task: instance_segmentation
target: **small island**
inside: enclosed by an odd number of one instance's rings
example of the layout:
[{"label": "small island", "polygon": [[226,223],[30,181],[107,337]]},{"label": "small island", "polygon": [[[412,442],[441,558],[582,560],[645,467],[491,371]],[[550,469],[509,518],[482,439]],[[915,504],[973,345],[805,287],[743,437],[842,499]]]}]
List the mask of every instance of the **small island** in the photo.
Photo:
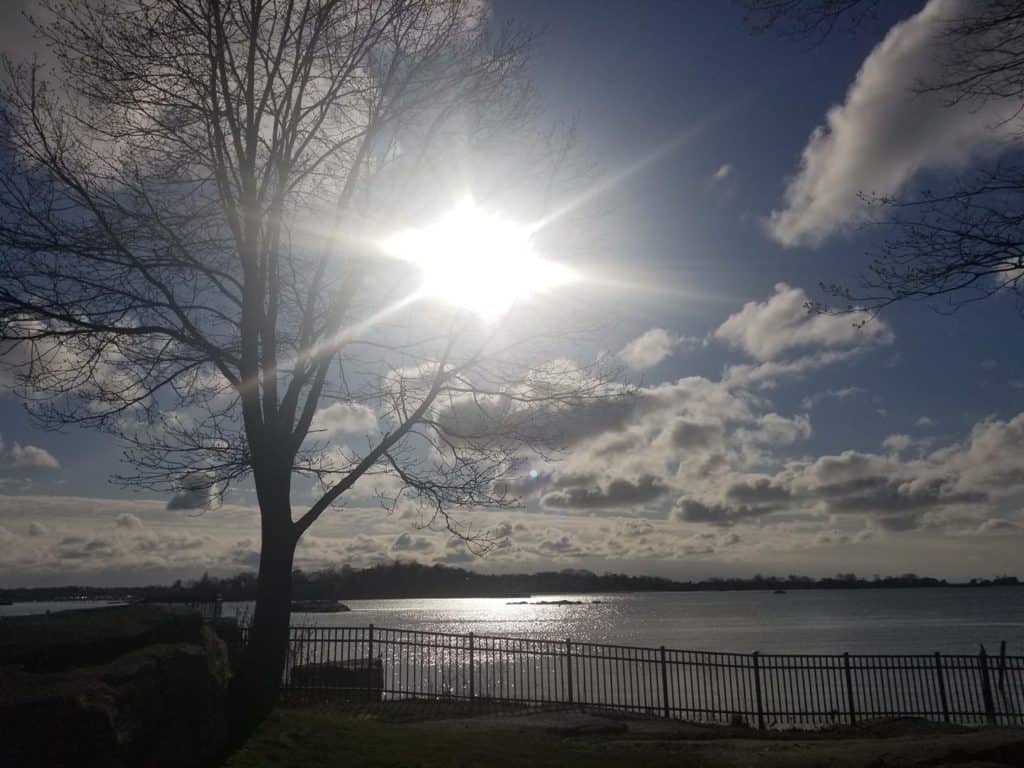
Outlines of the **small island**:
[{"label": "small island", "polygon": [[351,609],[342,602],[334,600],[299,600],[291,602],[291,609],[292,613],[332,613],[349,612]]}]

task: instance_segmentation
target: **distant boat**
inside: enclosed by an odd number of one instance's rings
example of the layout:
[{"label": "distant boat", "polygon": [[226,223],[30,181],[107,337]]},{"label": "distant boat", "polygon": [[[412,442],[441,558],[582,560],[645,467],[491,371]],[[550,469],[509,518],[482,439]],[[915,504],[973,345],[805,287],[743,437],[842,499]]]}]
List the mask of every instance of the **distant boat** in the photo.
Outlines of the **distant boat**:
[{"label": "distant boat", "polygon": [[786,590],[782,589],[775,589],[773,593],[774,594],[786,594]]}]

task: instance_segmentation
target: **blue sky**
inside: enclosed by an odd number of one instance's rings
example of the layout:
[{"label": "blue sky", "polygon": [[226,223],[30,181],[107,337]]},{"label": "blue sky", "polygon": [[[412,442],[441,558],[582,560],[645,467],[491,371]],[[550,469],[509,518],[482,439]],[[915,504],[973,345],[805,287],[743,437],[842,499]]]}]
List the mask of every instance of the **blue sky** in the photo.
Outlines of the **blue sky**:
[{"label": "blue sky", "polygon": [[[758,573],[917,572],[957,578],[1015,572],[1024,532],[1015,454],[1022,455],[1024,363],[1014,343],[1021,319],[1012,299],[1000,298],[945,316],[920,303],[897,306],[856,333],[849,318],[813,318],[801,310],[802,301],[821,298],[818,281],[854,281],[885,234],[885,226],[857,230],[857,191],[911,192],[925,180],[941,180],[985,158],[985,133],[967,117],[894,95],[915,59],[913,42],[926,26],[922,2],[889,3],[855,35],[837,34],[818,47],[748,30],[740,9],[731,3],[495,0],[494,13],[524,21],[542,32],[530,69],[541,121],[577,125],[574,155],[585,188],[630,167],[640,166],[576,211],[572,224],[583,233],[574,259],[627,276],[634,287],[602,288],[584,297],[607,321],[589,354],[616,355],[653,405],[576,446],[559,464],[540,468],[549,485],[532,489],[522,511],[479,512],[481,522],[506,532],[507,545],[479,560],[441,534],[418,530],[414,514],[385,514],[360,498],[312,530],[298,557],[307,566],[407,557],[498,571],[577,566],[689,577]],[[44,432],[33,425],[12,393],[0,393],[0,583],[119,582],[252,568],[258,533],[250,494],[241,489],[213,510],[168,509],[168,496],[121,489],[107,480],[119,467],[120,446],[111,438],[78,431]],[[23,37],[11,30],[0,42],[15,55],[24,52]],[[911,50],[903,58],[878,48],[886,36]],[[0,11],[0,28],[15,11],[13,2]],[[650,163],[639,162],[674,141]]]}]

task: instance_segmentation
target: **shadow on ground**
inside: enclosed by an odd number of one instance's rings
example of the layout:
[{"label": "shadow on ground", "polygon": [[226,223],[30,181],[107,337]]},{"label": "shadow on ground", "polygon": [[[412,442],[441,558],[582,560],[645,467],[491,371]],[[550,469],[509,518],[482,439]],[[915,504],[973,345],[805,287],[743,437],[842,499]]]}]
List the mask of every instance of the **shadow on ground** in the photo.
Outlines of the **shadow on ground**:
[{"label": "shadow on ground", "polygon": [[227,768],[334,766],[419,766],[423,768],[502,768],[522,765],[602,768],[606,766],[697,768],[810,768],[814,766],[892,768],[915,766],[956,766],[960,768],[1024,767],[1024,729],[949,727],[921,720],[884,721],[819,731],[760,731],[744,727],[707,726],[598,710],[513,708],[463,703],[413,701],[359,706],[317,705],[288,706],[276,711],[226,764]]}]

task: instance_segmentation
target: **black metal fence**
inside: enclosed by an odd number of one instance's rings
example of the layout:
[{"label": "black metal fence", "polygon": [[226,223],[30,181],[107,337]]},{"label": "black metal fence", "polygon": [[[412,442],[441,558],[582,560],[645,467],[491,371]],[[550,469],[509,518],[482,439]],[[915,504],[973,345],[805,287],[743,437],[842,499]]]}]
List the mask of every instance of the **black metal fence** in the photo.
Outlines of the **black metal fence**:
[{"label": "black metal fence", "polygon": [[690,721],[744,723],[762,728],[812,727],[882,718],[915,717],[966,725],[1024,725],[1024,656],[932,654],[906,655],[815,655],[718,653],[506,637],[450,634],[370,627],[292,627],[289,664],[284,679],[285,693],[367,700],[429,699],[476,700],[523,705],[563,705],[608,708]]},{"label": "black metal fence", "polygon": [[197,610],[204,619],[221,619],[223,612],[223,604],[222,599],[218,596],[217,600],[209,601],[202,601],[194,600],[187,603],[189,607]]}]

